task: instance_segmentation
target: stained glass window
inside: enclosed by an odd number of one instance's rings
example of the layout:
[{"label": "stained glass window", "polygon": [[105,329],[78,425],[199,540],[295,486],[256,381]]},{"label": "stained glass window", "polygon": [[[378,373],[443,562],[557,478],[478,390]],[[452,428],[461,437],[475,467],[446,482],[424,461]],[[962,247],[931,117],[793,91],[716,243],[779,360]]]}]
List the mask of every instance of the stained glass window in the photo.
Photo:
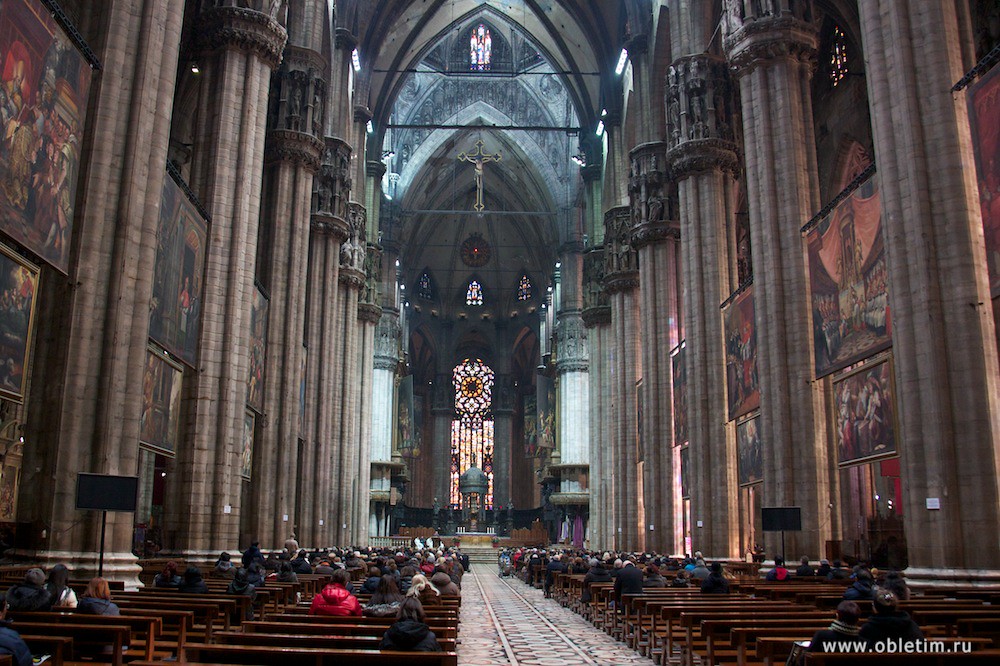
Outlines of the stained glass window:
[{"label": "stained glass window", "polygon": [[532,288],[530,280],[528,276],[524,275],[520,280],[518,289],[517,298],[520,301],[526,301],[532,298]]},{"label": "stained glass window", "polygon": [[433,300],[434,297],[431,279],[428,273],[424,272],[420,277],[417,284],[417,293],[419,297],[425,300]]},{"label": "stained glass window", "polygon": [[846,38],[839,26],[835,26],[833,31],[830,52],[830,65],[829,74],[832,86],[836,87],[846,76],[848,72]]},{"label": "stained glass window", "polygon": [[467,291],[466,304],[472,306],[479,306],[483,305],[483,294],[482,287],[477,280],[471,280]]},{"label": "stained glass window", "polygon": [[494,375],[492,369],[479,359],[467,359],[453,369],[453,379],[457,418],[452,422],[450,481],[450,503],[453,508],[461,508],[462,500],[459,490],[459,477],[470,467],[477,466],[484,472],[488,480],[488,491],[486,496],[480,499],[483,509],[491,509],[493,505],[494,482],[493,465],[494,435],[494,422],[490,413]]},{"label": "stained glass window", "polygon": [[472,32],[470,38],[470,71],[489,71],[491,68],[492,46],[492,41],[490,30],[483,24],[479,24]]}]

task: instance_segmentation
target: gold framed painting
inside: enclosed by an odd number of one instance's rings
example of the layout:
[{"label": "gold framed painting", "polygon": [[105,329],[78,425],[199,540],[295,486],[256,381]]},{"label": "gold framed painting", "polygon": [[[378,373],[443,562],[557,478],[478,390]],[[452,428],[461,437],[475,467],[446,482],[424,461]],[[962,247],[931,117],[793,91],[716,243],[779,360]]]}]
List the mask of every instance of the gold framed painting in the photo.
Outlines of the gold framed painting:
[{"label": "gold framed painting", "polygon": [[4,245],[0,243],[0,397],[23,403],[35,321],[35,305],[40,273],[40,269]]}]

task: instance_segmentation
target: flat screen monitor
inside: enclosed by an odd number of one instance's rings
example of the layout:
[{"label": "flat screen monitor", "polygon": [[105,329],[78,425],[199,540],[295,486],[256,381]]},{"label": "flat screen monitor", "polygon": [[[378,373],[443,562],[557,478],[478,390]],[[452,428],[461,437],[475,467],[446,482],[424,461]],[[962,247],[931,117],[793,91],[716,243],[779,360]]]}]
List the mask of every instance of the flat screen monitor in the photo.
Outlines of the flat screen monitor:
[{"label": "flat screen monitor", "polygon": [[82,510],[91,510],[133,512],[137,509],[138,477],[132,476],[119,476],[84,473],[78,473],[77,485],[76,508]]},{"label": "flat screen monitor", "polygon": [[771,508],[762,508],[762,525],[763,531],[801,531],[801,511],[800,507],[773,507]]}]

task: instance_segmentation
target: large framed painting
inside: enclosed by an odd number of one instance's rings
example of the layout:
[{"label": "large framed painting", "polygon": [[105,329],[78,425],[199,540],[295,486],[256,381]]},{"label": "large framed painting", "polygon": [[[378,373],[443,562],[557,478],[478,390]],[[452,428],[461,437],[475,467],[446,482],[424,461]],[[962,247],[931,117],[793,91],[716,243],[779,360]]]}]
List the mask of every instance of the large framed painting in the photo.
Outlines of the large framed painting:
[{"label": "large framed painting", "polygon": [[26,368],[29,361],[34,327],[35,297],[38,287],[39,269],[0,243],[0,397],[19,402],[23,401],[26,385]]},{"label": "large framed painting", "polygon": [[685,359],[685,347],[682,342],[672,353],[671,357],[673,405],[673,424],[674,446],[680,446],[688,442],[687,401],[687,379]]},{"label": "large framed painting", "polygon": [[154,267],[153,299],[150,314],[150,337],[188,365],[195,366],[201,311],[202,286],[207,246],[207,222],[169,172],[164,178],[157,234],[157,252]]},{"label": "large framed painting", "polygon": [[0,522],[14,522],[16,519],[16,514],[20,471],[20,467],[11,465],[3,465],[2,472],[2,477],[0,477]]},{"label": "large framed painting", "polygon": [[813,324],[815,370],[817,377],[824,376],[871,356],[891,346],[891,325],[888,296],[885,248],[881,219],[881,208],[877,180],[872,175],[806,232]]},{"label": "large framed painting", "polygon": [[981,80],[969,88],[968,105],[974,152],[976,162],[988,268],[992,297],[1000,296],[1000,66],[995,66]]},{"label": "large framed painting", "polygon": [[253,455],[255,427],[255,413],[248,408],[245,413],[242,444],[241,461],[241,474],[242,478],[249,481],[251,479]]},{"label": "large framed painting", "polygon": [[537,396],[534,394],[523,395],[523,421],[524,443],[524,452],[527,457],[533,457],[537,455],[538,451],[537,426],[538,426],[537,403]]},{"label": "large framed painting", "polygon": [[681,497],[685,499],[690,498],[690,488],[689,484],[690,470],[690,446],[681,447],[679,456],[680,460],[680,473]]},{"label": "large framed painting", "polygon": [[0,135],[0,229],[63,273],[67,273],[74,220],[76,192],[80,167],[80,155],[91,77],[91,67],[47,9],[38,0],[4,0],[0,8],[0,56],[2,60],[2,79],[0,83],[0,123],[4,131]]},{"label": "large framed painting", "polygon": [[896,428],[892,363],[889,357],[881,361],[863,366],[839,379],[833,384],[836,415],[836,435],[839,464],[848,465],[874,458],[890,456],[896,453]]},{"label": "large framed painting", "polygon": [[409,457],[415,444],[415,434],[413,413],[414,409],[413,376],[409,375],[401,380],[398,387],[397,418],[397,438],[398,448],[404,457]]},{"label": "large framed painting", "polygon": [[536,379],[538,421],[537,432],[538,451],[541,456],[556,448],[556,408],[555,385],[551,378],[544,375],[538,375]]},{"label": "large framed painting", "polygon": [[266,354],[266,341],[269,305],[269,301],[259,286],[255,286],[251,293],[250,339],[249,344],[250,358],[246,400],[249,407],[259,414],[263,412],[263,402],[264,396],[263,389]]},{"label": "large framed painting", "polygon": [[183,375],[182,366],[169,358],[165,352],[155,345],[149,345],[147,354],[143,380],[143,405],[140,420],[140,443],[145,447],[165,455],[171,456],[175,455],[179,434]]},{"label": "large framed painting", "polygon": [[736,428],[738,467],[738,481],[741,486],[754,484],[763,480],[763,471],[761,443],[759,424],[759,416],[755,416],[737,423]]},{"label": "large framed painting", "polygon": [[750,285],[732,298],[723,309],[723,313],[726,347],[726,371],[729,420],[733,420],[758,408],[760,404],[760,394],[757,364],[757,345],[753,286]]}]

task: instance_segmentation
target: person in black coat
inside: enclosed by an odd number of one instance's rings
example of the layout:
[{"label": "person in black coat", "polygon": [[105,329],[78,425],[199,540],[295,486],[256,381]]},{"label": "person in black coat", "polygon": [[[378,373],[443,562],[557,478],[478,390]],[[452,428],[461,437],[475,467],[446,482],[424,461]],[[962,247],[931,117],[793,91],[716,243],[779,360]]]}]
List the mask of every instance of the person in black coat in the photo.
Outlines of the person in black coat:
[{"label": "person in black coat", "polygon": [[875,592],[874,583],[871,573],[866,570],[862,569],[857,572],[854,583],[846,589],[843,596],[843,600],[872,600]]},{"label": "person in black coat", "polygon": [[397,616],[397,620],[385,633],[379,645],[379,650],[420,651],[442,651],[435,635],[429,628],[425,622],[425,613],[419,600],[414,597],[408,597],[401,603]]},{"label": "person in black coat", "polygon": [[643,592],[643,573],[631,560],[627,560],[623,565],[615,579],[614,588],[616,601],[620,601],[622,594],[639,594]]},{"label": "person in black coat", "polygon": [[25,575],[23,582],[14,585],[7,591],[6,602],[11,611],[50,611],[52,607],[52,597],[50,593],[44,586],[45,576],[41,569],[32,568]]},{"label": "person in black coat", "polygon": [[11,655],[15,666],[32,666],[33,660],[31,652],[17,631],[11,628],[10,624],[5,620],[7,608],[6,600],[0,594],[0,655]]},{"label": "person in black coat", "polygon": [[827,579],[832,569],[828,560],[822,559],[818,568],[815,573],[815,577],[823,579]]},{"label": "person in black coat", "polygon": [[592,596],[589,584],[593,582],[611,582],[612,578],[606,568],[603,561],[596,559],[591,559],[591,568],[585,576],[583,582],[583,590],[581,596],[582,603],[591,603]]},{"label": "person in black coat", "polygon": [[189,566],[185,572],[183,581],[177,589],[180,592],[196,594],[206,594],[208,590],[207,586],[198,567],[193,566]]},{"label": "person in black coat", "polygon": [[803,556],[800,560],[801,563],[795,572],[796,577],[810,577],[816,575],[809,563],[809,559],[807,556]]},{"label": "person in black coat", "polygon": [[730,589],[729,583],[723,575],[721,563],[717,562],[713,562],[710,569],[710,573],[708,577],[702,581],[701,588],[701,592],[707,594],[728,594]]},{"label": "person in black coat", "polygon": [[265,559],[259,547],[259,541],[254,541],[244,552],[242,555],[242,563],[245,568],[249,568],[252,563],[258,560],[263,561]]},{"label": "person in black coat", "polygon": [[813,636],[808,649],[809,652],[830,652],[834,642],[848,642],[857,640],[859,631],[857,622],[860,616],[860,609],[857,603],[853,601],[841,601],[836,610],[836,620],[826,629],[817,631]]},{"label": "person in black coat", "polygon": [[546,573],[544,581],[544,596],[548,598],[551,596],[551,588],[554,583],[556,573],[562,573],[566,570],[561,560],[561,556],[557,554],[553,558],[546,566]]},{"label": "person in black coat", "polygon": [[894,593],[883,589],[877,589],[873,601],[874,614],[866,621],[859,631],[858,637],[868,642],[869,649],[875,649],[876,644],[887,639],[902,640],[909,640],[913,641],[923,639],[923,634],[919,627],[906,612],[898,610],[898,599]]}]

